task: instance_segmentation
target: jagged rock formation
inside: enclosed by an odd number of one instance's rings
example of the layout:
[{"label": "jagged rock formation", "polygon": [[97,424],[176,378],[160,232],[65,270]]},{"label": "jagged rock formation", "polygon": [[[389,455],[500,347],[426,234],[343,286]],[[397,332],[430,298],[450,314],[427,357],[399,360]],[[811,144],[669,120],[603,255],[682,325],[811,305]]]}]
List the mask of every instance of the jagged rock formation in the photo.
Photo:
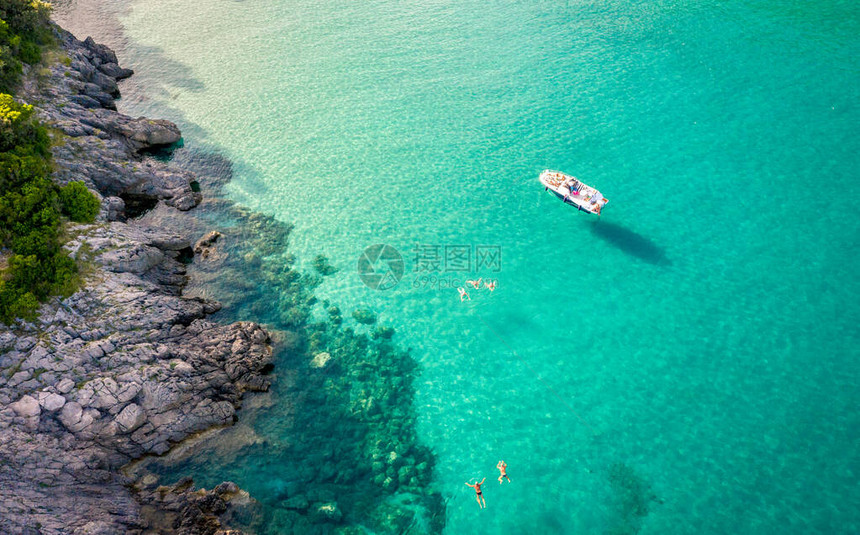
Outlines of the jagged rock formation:
[{"label": "jagged rock formation", "polygon": [[115,74],[126,77],[131,75],[131,70],[118,68],[115,54],[105,46],[94,43],[90,37],[82,43],[67,32],[57,29],[62,48],[69,59],[51,66],[49,75],[29,78],[22,91],[22,98],[38,106],[41,118],[66,135],[60,139],[55,139],[54,158],[59,165],[55,178],[61,185],[73,180],[84,180],[88,186],[105,197],[118,197],[107,202],[113,219],[122,219],[125,215],[122,205],[133,204],[129,215],[135,215],[160,200],[181,210],[188,210],[200,202],[200,194],[191,190],[195,177],[190,173],[175,170],[156,160],[143,158],[146,152],[174,144],[182,138],[179,129],[170,121],[128,117],[115,111],[114,97],[119,96]]},{"label": "jagged rock formation", "polygon": [[84,43],[58,28],[57,34],[69,59],[50,67],[50,74],[27,78],[22,97],[35,104],[42,119],[64,134],[53,149],[58,183],[81,179],[104,198],[99,224],[69,227],[71,236],[65,247],[87,267],[84,287],[72,296],[43,305],[39,321],[0,330],[0,533],[85,534],[138,533],[214,533],[221,529],[218,517],[230,499],[242,493],[232,484],[222,485],[208,493],[191,489],[188,481],[169,489],[132,488],[118,468],[146,454],[161,454],[193,433],[233,422],[243,390],[266,391],[271,358],[268,333],[256,323],[217,324],[206,317],[221,307],[212,300],[181,297],[186,263],[193,255],[191,238],[126,219],[159,201],[183,211],[199,203],[200,195],[192,191],[193,174],[176,171],[146,156],[147,150],[179,141],[179,129],[170,122],[130,118],[116,112],[113,99],[119,94],[116,80],[132,74],[119,66],[113,51],[88,39]]}]

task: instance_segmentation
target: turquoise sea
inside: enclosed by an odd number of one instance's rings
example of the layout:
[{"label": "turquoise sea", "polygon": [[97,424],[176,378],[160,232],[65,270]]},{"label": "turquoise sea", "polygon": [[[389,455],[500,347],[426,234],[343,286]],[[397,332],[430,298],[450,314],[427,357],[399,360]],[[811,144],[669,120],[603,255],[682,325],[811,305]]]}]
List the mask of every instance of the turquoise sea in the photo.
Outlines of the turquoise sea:
[{"label": "turquoise sea", "polygon": [[[417,437],[437,455],[433,486],[446,500],[444,533],[844,534],[860,532],[860,211],[860,9],[855,2],[542,0],[440,1],[197,0],[107,1],[99,9],[121,32],[104,37],[137,73],[124,88],[121,112],[173,119],[185,132],[185,149],[218,152],[233,163],[227,198],[292,225],[288,249],[303,270],[321,253],[338,269],[315,292],[341,308],[349,326],[353,309],[370,308],[421,365],[413,386]],[[182,466],[206,486],[231,478],[261,500],[271,499],[271,485],[295,461],[250,448],[220,465],[216,454]],[[536,178],[544,168],[562,169],[599,188],[610,201],[600,219],[577,212],[543,191]],[[357,264],[366,246],[388,244],[403,256],[404,275],[393,289],[375,290],[362,283]],[[461,302],[456,288],[479,276],[498,280],[496,291],[470,290],[471,300]],[[483,511],[464,482],[485,477]],[[283,409],[275,402],[256,431],[264,436]],[[497,484],[499,459],[506,460],[512,483]],[[79,23],[98,39],[102,18]],[[61,5],[72,19],[76,4]]]}]

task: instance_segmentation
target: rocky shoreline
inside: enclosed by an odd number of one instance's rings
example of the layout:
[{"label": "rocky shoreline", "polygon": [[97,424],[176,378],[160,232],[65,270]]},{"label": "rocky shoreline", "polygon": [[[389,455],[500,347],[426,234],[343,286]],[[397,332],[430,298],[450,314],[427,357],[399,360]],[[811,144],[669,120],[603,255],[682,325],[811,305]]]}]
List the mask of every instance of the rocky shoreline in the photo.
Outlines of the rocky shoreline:
[{"label": "rocky shoreline", "polygon": [[174,218],[201,202],[194,174],[170,167],[148,153],[181,140],[178,127],[167,121],[131,118],[116,111],[117,81],[133,73],[119,66],[114,52],[90,39],[83,41],[56,27],[61,53],[59,62],[28,72],[20,97],[37,107],[39,116],[52,130],[55,179],[60,185],[79,179],[102,197],[102,211],[96,224],[68,226],[65,247],[85,268],[84,288],[65,300],[57,298],[42,306],[38,322],[0,329],[0,532],[55,534],[170,533],[215,533],[222,529],[218,516],[226,510],[228,501],[249,498],[233,483],[225,483],[208,492],[194,490],[189,479],[167,488],[129,480],[118,469],[147,454],[162,454],[187,437],[212,427],[232,424],[244,391],[267,391],[273,351],[269,334],[255,322],[218,323],[206,318],[221,307],[215,300],[182,297],[187,265],[195,256],[194,238],[135,217],[155,207]]}]

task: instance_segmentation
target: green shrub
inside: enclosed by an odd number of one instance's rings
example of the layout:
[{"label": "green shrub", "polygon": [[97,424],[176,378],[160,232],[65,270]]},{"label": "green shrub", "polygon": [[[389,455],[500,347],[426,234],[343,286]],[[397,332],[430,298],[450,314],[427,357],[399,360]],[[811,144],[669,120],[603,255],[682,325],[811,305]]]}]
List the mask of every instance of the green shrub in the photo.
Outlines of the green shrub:
[{"label": "green shrub", "polygon": [[15,318],[34,319],[40,302],[52,295],[70,295],[79,284],[78,267],[60,247],[58,234],[61,210],[75,221],[93,221],[100,202],[80,183],[72,183],[59,190],[50,179],[51,167],[50,139],[46,129],[35,118],[32,106],[16,101],[11,93],[19,82],[24,63],[35,64],[42,60],[42,47],[54,40],[48,21],[50,6],[38,0],[0,0],[0,249],[7,249],[8,266],[0,275],[0,321],[11,323]]},{"label": "green shrub", "polygon": [[92,223],[99,211],[100,205],[99,201],[88,189],[83,182],[71,182],[60,189],[59,197],[63,213],[69,217],[72,221],[83,223]]},{"label": "green shrub", "polygon": [[5,192],[19,187],[25,183],[33,180],[38,177],[49,176],[51,169],[48,160],[43,157],[36,155],[28,155],[22,156],[12,152],[0,153],[0,192]]},{"label": "green shrub", "polygon": [[1,0],[0,5],[0,18],[6,22],[11,32],[27,40],[43,43],[50,39],[50,31],[46,24],[51,10],[50,4],[36,0]]},{"label": "green shrub", "polygon": [[78,274],[78,267],[74,260],[69,257],[65,252],[57,252],[50,260],[46,268],[51,284],[48,290],[48,295],[59,295],[66,298],[76,291],[79,285]]},{"label": "green shrub", "polygon": [[50,156],[50,139],[47,133],[47,129],[35,120],[32,106],[17,102],[12,95],[0,92],[0,152],[6,152],[11,151],[20,156],[36,155],[44,157]]},{"label": "green shrub", "polygon": [[36,311],[39,305],[37,298],[31,292],[25,292],[18,288],[11,286],[4,281],[0,280],[0,321],[6,323],[10,323],[16,318],[21,318],[30,321],[36,318]]},{"label": "green shrub", "polygon": [[39,45],[30,41],[26,41],[21,44],[19,52],[20,57],[23,62],[31,65],[39,63],[41,60],[41,49]]},{"label": "green shrub", "polygon": [[[21,62],[17,58],[14,50],[7,46],[0,44],[0,91],[11,91],[17,84],[22,72]],[[4,22],[0,19],[0,23]],[[1,44],[3,39],[0,39]]]},{"label": "green shrub", "polygon": [[0,0],[0,91],[10,92],[18,83],[22,72],[22,63],[35,64],[41,60],[41,46],[50,43],[53,39],[48,20],[50,12],[49,4],[36,0]]},{"label": "green shrub", "polygon": [[0,91],[10,91],[17,83],[22,71],[21,63],[17,56],[17,51],[12,47],[14,35],[7,22],[3,19],[2,12],[0,12]]},{"label": "green shrub", "polygon": [[82,183],[72,183],[60,190],[49,178],[51,170],[49,140],[46,129],[35,120],[32,107],[18,102],[10,94],[0,94],[0,247],[8,248],[12,253],[8,260],[8,266],[0,276],[0,321],[8,323],[16,318],[33,319],[39,303],[52,295],[70,295],[78,285],[78,267],[61,249],[58,237],[61,209],[75,221],[92,221],[98,212],[99,202]]},{"label": "green shrub", "polygon": [[7,191],[0,199],[0,235],[5,245],[12,248],[14,252],[21,254],[31,254],[30,243],[38,241],[56,242],[56,233],[59,226],[59,216],[56,186],[44,177],[38,177],[26,183],[16,190]]}]

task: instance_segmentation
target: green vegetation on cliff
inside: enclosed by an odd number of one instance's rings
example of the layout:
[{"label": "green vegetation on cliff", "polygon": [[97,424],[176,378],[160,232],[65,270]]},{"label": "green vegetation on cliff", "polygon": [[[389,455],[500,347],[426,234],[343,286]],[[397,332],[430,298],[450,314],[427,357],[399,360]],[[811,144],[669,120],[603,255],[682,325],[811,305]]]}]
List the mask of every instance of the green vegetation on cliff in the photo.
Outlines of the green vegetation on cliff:
[{"label": "green vegetation on cliff", "polygon": [[[33,320],[39,303],[51,295],[68,295],[76,288],[77,265],[60,247],[59,234],[62,213],[76,222],[92,222],[98,212],[99,202],[82,183],[73,183],[59,188],[49,179],[52,169],[49,137],[46,128],[35,119],[32,106],[18,102],[11,93],[0,93],[0,268],[0,320],[8,324],[17,317]],[[9,91],[19,83],[23,63],[40,62],[42,45],[50,41],[47,4],[17,0],[0,0],[0,90]]]},{"label": "green vegetation on cliff", "polygon": [[11,93],[20,79],[23,63],[30,64],[40,63],[41,57],[41,46],[48,44],[52,39],[50,30],[47,23],[50,8],[49,4],[35,0],[0,0],[0,92]]}]

